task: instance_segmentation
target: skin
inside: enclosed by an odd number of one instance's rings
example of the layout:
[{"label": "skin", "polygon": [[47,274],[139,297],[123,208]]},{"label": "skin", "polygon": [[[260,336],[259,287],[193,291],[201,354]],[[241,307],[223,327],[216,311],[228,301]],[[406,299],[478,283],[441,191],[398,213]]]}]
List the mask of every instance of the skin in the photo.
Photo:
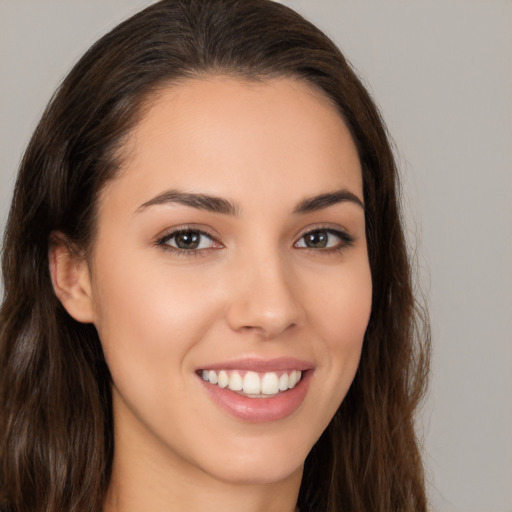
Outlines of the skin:
[{"label": "skin", "polygon": [[[96,243],[87,259],[76,261],[62,246],[54,249],[50,258],[55,289],[66,308],[76,319],[96,325],[112,375],[115,435],[113,478],[105,510],[122,512],[186,510],[263,511],[294,511],[304,460],[341,403],[356,373],[371,306],[371,280],[366,246],[364,209],[355,201],[342,201],[299,214],[296,206],[309,197],[344,190],[363,201],[361,170],[356,148],[343,120],[326,98],[308,84],[288,78],[251,83],[231,77],[210,77],[186,81],[162,90],[127,141],[120,173],[100,194]],[[290,415],[277,421],[251,423],[232,416],[212,401],[196,371],[213,364],[246,357],[261,359],[294,357],[311,363],[309,387],[303,403]],[[234,203],[236,214],[218,213],[181,204],[154,200],[168,190],[208,194]],[[203,237],[201,249],[177,252],[161,238],[182,227],[204,231],[213,238]],[[349,234],[351,244],[330,233],[326,249],[304,247],[304,234],[313,229],[335,229]]]}]

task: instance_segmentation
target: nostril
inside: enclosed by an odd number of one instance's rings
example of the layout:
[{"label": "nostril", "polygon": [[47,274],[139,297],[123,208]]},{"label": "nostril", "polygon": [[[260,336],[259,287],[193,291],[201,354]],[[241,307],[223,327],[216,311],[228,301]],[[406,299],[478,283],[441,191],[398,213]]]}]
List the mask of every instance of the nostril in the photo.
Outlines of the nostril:
[{"label": "nostril", "polygon": [[281,325],[275,323],[272,325],[267,324],[263,326],[249,325],[245,325],[238,328],[237,331],[241,333],[254,334],[259,336],[265,339],[270,339],[280,335],[292,329],[296,326],[296,323],[292,323],[288,325]]}]

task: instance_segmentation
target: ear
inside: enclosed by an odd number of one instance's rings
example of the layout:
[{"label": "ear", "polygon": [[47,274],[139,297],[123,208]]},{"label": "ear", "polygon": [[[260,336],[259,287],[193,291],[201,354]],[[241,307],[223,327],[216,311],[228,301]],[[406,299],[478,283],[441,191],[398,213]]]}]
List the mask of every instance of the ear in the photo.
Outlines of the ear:
[{"label": "ear", "polygon": [[53,233],[50,240],[49,259],[50,270],[53,287],[57,296],[68,313],[76,320],[83,323],[92,323],[94,319],[94,311],[90,271],[87,261],[81,252],[75,249],[62,233]]}]

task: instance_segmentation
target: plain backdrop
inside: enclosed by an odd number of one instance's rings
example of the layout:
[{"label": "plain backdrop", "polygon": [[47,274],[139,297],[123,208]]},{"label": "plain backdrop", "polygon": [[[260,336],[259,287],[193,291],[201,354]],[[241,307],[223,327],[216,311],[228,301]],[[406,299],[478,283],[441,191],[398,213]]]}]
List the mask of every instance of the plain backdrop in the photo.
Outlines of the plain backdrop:
[{"label": "plain backdrop", "polygon": [[[512,512],[512,47],[512,0],[285,0],[327,32],[340,46],[375,96],[394,140],[403,177],[404,201],[410,244],[418,259],[419,281],[429,297],[434,339],[433,373],[429,396],[417,426],[424,439],[432,510],[443,512]],[[102,34],[150,0],[0,0],[0,231],[4,228],[17,167],[26,143],[54,89],[80,55]]]}]

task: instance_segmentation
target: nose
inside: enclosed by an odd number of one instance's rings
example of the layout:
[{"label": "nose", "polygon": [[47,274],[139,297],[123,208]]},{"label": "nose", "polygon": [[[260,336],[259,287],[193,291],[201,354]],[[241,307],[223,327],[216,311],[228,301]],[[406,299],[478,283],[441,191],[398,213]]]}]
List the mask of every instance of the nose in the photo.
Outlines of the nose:
[{"label": "nose", "polygon": [[253,258],[238,265],[238,270],[231,275],[230,289],[232,290],[227,313],[227,321],[232,330],[239,332],[252,332],[266,339],[275,338],[286,331],[299,326],[303,323],[305,316],[292,270],[277,255],[271,256],[267,255],[259,258]]}]

